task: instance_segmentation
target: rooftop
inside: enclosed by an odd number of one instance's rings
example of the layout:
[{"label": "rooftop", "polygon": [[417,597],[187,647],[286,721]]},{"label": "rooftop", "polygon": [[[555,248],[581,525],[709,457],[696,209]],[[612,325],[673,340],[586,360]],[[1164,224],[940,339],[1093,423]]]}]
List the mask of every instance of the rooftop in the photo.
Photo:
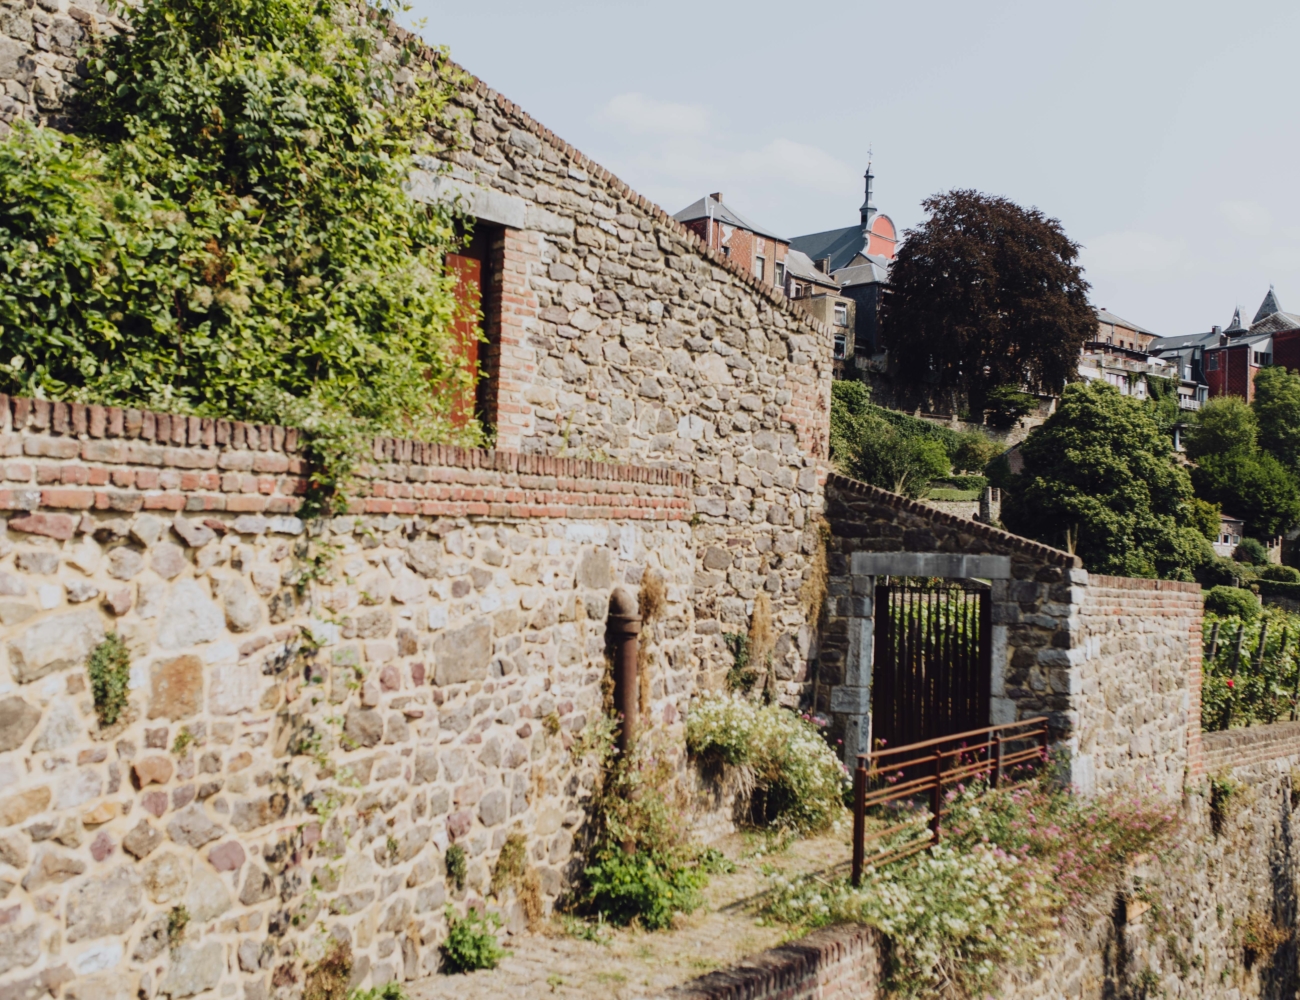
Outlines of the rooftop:
[{"label": "rooftop", "polygon": [[785,238],[751,222],[727,206],[718,198],[713,195],[707,195],[672,216],[676,221],[684,223],[707,218],[785,243],[789,241]]}]

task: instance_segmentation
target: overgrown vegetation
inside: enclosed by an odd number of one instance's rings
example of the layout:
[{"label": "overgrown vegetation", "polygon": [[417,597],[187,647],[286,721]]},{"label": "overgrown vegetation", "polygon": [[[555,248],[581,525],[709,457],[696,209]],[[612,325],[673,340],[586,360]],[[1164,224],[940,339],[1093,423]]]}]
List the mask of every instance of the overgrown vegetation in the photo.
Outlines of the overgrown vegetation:
[{"label": "overgrown vegetation", "polygon": [[452,908],[448,905],[446,913],[449,928],[447,937],[440,947],[443,958],[443,971],[454,974],[494,968],[507,953],[498,940],[495,931],[500,925],[500,918],[494,913],[484,914],[472,909],[462,918],[458,918]]},{"label": "overgrown vegetation", "polygon": [[480,434],[472,419],[457,428],[454,411],[473,374],[459,361],[451,328],[457,306],[442,255],[457,242],[451,210],[416,203],[403,191],[417,146],[430,144],[424,125],[441,117],[453,82],[406,70],[415,52],[380,59],[380,32],[342,0],[144,0],[130,12],[134,31],[96,42],[87,60],[74,135],[17,123],[0,149],[0,390],[41,397],[160,408],[168,411],[288,424],[306,429],[317,499],[326,506],[366,435],[384,433],[473,442]]},{"label": "overgrown vegetation", "polygon": [[824,739],[811,716],[805,718],[777,705],[758,705],[735,695],[702,698],[692,707],[686,718],[686,743],[689,750],[702,760],[731,768],[739,778],[741,792],[752,804],[751,815],[759,822],[803,834],[821,831],[842,815],[848,776],[846,770]]},{"label": "overgrown vegetation", "polygon": [[591,819],[583,881],[574,900],[580,910],[615,924],[637,923],[649,931],[667,928],[677,913],[692,913],[698,906],[711,869],[712,854],[692,845],[684,812],[684,792],[677,781],[674,757],[647,732],[626,755],[613,753],[613,726],[604,717],[588,726],[584,748],[600,761],[600,777],[590,808]]},{"label": "overgrown vegetation", "polygon": [[119,720],[128,702],[130,671],[130,658],[126,643],[116,631],[108,634],[91,652],[87,664],[87,672],[94,704],[100,725],[104,727],[112,726]]},{"label": "overgrown vegetation", "polygon": [[1209,731],[1284,721],[1300,714],[1300,616],[1270,605],[1261,609],[1253,593],[1216,586],[1206,600],[1201,711],[1202,729]]},{"label": "overgrown vegetation", "polygon": [[1060,921],[1108,908],[1107,890],[1115,887],[1129,858],[1166,840],[1176,827],[1173,806],[1138,794],[1080,798],[1063,789],[1049,775],[1019,788],[992,791],[976,785],[949,792],[944,842],[920,855],[878,870],[868,869],[858,890],[842,879],[774,877],[766,914],[802,930],[839,921],[860,921],[879,928],[889,938],[888,971],[890,989],[902,997],[983,996],[994,987],[1000,969],[1032,962],[1056,941]]},{"label": "overgrown vegetation", "polygon": [[844,474],[882,488],[914,497],[919,496],[933,480],[948,477],[952,471],[980,474],[999,449],[998,444],[986,435],[976,431],[959,432],[871,404],[869,387],[855,381],[835,381],[832,386],[832,402],[830,422],[831,458]]}]

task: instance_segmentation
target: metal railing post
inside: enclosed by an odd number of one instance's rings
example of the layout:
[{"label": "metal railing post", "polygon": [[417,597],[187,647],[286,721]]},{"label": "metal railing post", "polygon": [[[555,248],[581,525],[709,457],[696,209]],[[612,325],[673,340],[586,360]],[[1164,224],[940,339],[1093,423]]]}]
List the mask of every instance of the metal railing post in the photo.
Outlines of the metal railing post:
[{"label": "metal railing post", "polygon": [[992,772],[992,787],[996,789],[1000,786],[1003,774],[1003,743],[1000,731],[995,731],[993,738],[993,744],[994,766]]},{"label": "metal railing post", "polygon": [[861,883],[865,849],[865,802],[868,771],[863,757],[859,756],[854,775],[853,845],[852,872],[852,885],[856,887]]},{"label": "metal railing post", "polygon": [[933,844],[938,844],[940,839],[941,817],[943,793],[942,783],[943,765],[943,751],[937,750],[934,757],[934,766],[932,797],[931,839]]}]

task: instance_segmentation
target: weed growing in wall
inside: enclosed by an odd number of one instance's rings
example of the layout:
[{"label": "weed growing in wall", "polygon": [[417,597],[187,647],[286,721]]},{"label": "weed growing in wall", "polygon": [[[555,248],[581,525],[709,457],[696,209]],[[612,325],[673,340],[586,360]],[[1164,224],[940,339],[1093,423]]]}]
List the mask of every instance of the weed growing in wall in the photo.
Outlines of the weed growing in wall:
[{"label": "weed growing in wall", "polygon": [[495,914],[484,914],[472,909],[462,918],[457,918],[453,909],[449,906],[446,911],[449,928],[448,936],[441,946],[444,972],[461,973],[482,969],[493,969],[507,953],[497,939],[495,931],[500,925],[500,918]]},{"label": "weed growing in wall", "polygon": [[457,844],[450,844],[447,849],[444,856],[447,877],[457,892],[463,891],[467,874],[467,855],[463,847]]},{"label": "weed growing in wall", "polygon": [[526,837],[516,830],[507,836],[493,869],[491,881],[491,891],[499,896],[507,889],[514,888],[529,927],[533,928],[539,923],[543,914],[543,907],[540,880],[535,870],[528,864]]},{"label": "weed growing in wall", "polygon": [[117,632],[108,634],[92,651],[87,663],[87,672],[94,703],[101,727],[114,726],[127,706],[130,674],[130,657],[125,642]]},{"label": "weed growing in wall", "polygon": [[888,971],[890,988],[902,997],[980,996],[992,989],[1002,968],[1030,963],[1054,942],[1062,919],[1103,909],[1129,858],[1166,841],[1175,829],[1174,807],[1155,799],[1131,793],[1082,799],[1057,786],[1049,775],[1015,789],[961,788],[950,793],[944,841],[920,855],[865,873],[862,887],[854,889],[846,879],[773,877],[768,917],[805,928],[841,921],[859,921],[879,928],[889,939]]}]

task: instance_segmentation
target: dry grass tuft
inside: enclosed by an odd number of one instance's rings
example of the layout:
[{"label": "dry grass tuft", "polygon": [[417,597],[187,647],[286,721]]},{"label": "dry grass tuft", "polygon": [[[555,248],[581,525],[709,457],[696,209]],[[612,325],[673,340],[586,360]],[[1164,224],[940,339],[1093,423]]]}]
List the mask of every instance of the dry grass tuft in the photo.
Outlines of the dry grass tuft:
[{"label": "dry grass tuft", "polygon": [[812,523],[816,538],[815,545],[808,562],[808,574],[804,580],[799,592],[800,606],[809,624],[815,627],[818,623],[825,603],[828,589],[828,549],[831,533],[829,525],[824,519],[818,518]]},{"label": "dry grass tuft", "polygon": [[308,972],[304,987],[303,1000],[347,1000],[349,982],[352,970],[352,956],[350,948],[346,943],[340,943]]},{"label": "dry grass tuft", "polygon": [[492,872],[491,891],[500,897],[507,888],[514,888],[530,930],[536,929],[544,913],[538,874],[527,862],[526,841],[522,833],[515,831],[507,836]]}]

